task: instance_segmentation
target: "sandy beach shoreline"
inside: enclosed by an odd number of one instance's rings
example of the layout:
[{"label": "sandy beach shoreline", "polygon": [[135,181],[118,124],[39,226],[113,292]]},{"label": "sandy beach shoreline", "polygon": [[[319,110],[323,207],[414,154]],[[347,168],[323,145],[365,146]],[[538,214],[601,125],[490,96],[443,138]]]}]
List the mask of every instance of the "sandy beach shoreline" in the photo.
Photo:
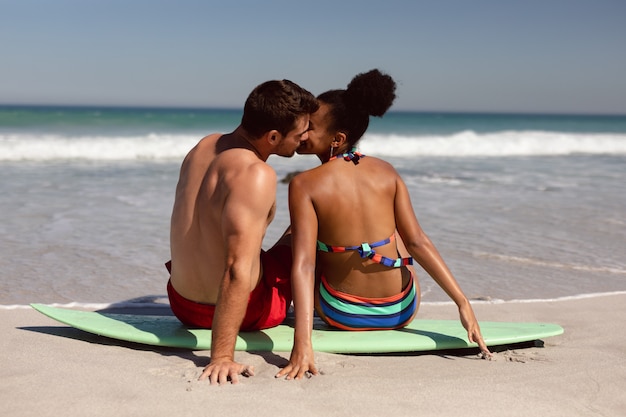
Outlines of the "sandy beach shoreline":
[{"label": "sandy beach shoreline", "polygon": [[[341,416],[393,414],[403,416],[456,416],[460,415],[501,416],[541,415],[546,416],[620,416],[626,409],[626,338],[621,326],[626,320],[626,293],[579,299],[526,303],[477,303],[474,308],[480,321],[530,321],[558,323],[566,329],[563,335],[544,339],[544,346],[499,351],[491,361],[482,360],[472,353],[364,356],[317,353],[317,363],[322,375],[301,381],[275,380],[274,375],[288,357],[288,352],[256,353],[237,352],[236,360],[255,365],[256,376],[242,379],[241,384],[216,387],[196,380],[202,368],[208,362],[208,352],[158,348],[124,343],[88,334],[65,326],[29,309],[0,310],[3,333],[0,343],[2,362],[0,373],[0,414],[26,416],[103,416],[118,415],[149,416],[234,414],[263,416],[293,414],[304,416]],[[421,307],[418,319],[457,319],[455,306],[426,304]]]}]

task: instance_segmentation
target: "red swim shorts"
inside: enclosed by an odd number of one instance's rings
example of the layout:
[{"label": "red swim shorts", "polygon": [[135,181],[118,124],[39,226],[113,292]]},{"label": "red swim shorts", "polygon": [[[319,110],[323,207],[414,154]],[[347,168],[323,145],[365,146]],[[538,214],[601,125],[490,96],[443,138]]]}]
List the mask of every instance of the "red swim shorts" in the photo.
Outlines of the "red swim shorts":
[{"label": "red swim shorts", "polygon": [[[263,276],[257,286],[250,294],[247,310],[240,329],[244,331],[250,331],[264,329],[277,326],[284,320],[292,299],[290,278],[292,258],[291,247],[284,245],[277,245],[266,251],[262,251],[261,258],[263,269]],[[171,308],[176,317],[185,325],[194,328],[211,328],[216,305],[199,303],[186,299],[177,293],[168,280],[167,290]]]}]

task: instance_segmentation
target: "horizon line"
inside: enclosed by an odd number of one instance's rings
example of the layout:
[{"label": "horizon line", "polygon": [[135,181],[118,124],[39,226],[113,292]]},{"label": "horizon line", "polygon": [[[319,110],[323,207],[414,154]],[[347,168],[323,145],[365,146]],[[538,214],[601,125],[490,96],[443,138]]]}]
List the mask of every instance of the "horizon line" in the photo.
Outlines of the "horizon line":
[{"label": "horizon line", "polygon": [[[243,107],[221,106],[161,105],[141,105],[103,104],[30,104],[0,103],[0,108],[39,108],[90,109],[113,110],[117,109],[132,110],[200,110],[204,111],[208,110],[221,111],[243,111]],[[422,109],[395,109],[392,107],[387,113],[410,113],[433,114],[442,114],[509,115],[544,116],[571,116],[612,117],[626,117],[626,112],[622,113],[596,112],[552,111],[531,111],[521,110],[517,111],[509,110],[450,110],[432,109],[428,110]]]}]

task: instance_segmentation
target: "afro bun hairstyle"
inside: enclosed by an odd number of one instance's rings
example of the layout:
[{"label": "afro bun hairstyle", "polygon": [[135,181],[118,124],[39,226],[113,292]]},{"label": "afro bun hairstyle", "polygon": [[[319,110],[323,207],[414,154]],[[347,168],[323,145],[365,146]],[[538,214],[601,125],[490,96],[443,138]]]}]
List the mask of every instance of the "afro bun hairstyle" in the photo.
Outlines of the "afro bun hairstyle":
[{"label": "afro bun hairstyle", "polygon": [[396,97],[395,93],[396,85],[392,77],[379,71],[378,69],[373,69],[368,72],[359,74],[354,77],[347,87],[345,94],[345,99],[348,105],[358,111],[365,114],[379,117],[383,116],[393,103]]}]

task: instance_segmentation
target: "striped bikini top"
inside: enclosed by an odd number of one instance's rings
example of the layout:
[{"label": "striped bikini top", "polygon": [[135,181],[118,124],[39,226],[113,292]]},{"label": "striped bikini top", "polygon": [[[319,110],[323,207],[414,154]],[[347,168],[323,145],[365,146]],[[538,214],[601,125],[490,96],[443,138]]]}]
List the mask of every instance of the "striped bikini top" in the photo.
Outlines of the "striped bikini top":
[{"label": "striped bikini top", "polygon": [[413,264],[413,257],[392,259],[381,255],[375,252],[374,248],[385,245],[394,241],[395,239],[395,234],[392,234],[389,238],[372,243],[363,243],[359,245],[351,246],[334,246],[328,245],[318,240],[317,243],[317,250],[319,251],[331,253],[338,253],[350,251],[357,251],[362,258],[368,258],[375,262],[386,266],[395,268]]},{"label": "striped bikini top", "polygon": [[[368,258],[375,262],[386,266],[395,268],[413,264],[413,257],[392,259],[381,255],[375,252],[374,248],[388,244],[395,240],[395,234],[392,234],[389,238],[372,243],[363,243],[359,245],[351,246],[334,246],[328,245],[318,240],[317,243],[317,250],[323,252],[334,253],[352,251],[357,251],[362,258]],[[358,152],[354,148],[349,152],[329,158],[330,161],[340,156],[347,161],[352,161],[356,166],[361,158],[366,156]]]}]

